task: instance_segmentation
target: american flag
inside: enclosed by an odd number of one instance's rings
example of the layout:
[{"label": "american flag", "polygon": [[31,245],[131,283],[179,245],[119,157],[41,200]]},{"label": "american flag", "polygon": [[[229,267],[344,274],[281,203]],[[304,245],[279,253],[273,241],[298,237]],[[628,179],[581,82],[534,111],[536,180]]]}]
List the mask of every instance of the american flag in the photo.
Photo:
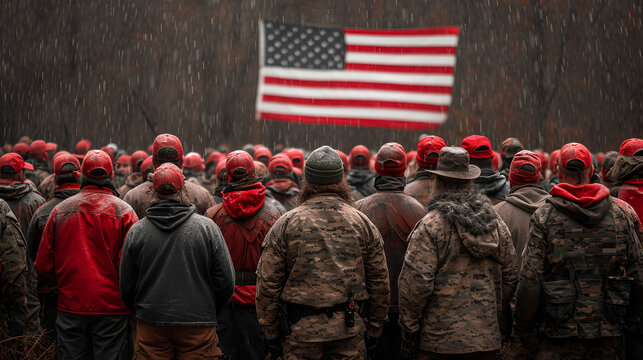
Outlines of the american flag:
[{"label": "american flag", "polygon": [[409,129],[428,129],[437,127],[446,121],[451,100],[459,27],[451,27],[390,30],[368,30],[314,27],[267,21],[260,21],[260,60],[256,110],[257,118],[292,122]]}]

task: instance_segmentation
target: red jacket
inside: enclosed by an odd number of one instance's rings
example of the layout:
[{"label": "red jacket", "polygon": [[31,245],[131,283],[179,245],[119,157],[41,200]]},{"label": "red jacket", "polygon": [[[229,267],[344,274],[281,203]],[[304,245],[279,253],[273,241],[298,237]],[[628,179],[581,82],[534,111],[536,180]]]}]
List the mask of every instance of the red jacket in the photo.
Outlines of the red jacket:
[{"label": "red jacket", "polygon": [[[240,304],[255,305],[256,290],[254,274],[261,254],[261,247],[265,236],[280,216],[279,212],[273,207],[264,203],[265,197],[265,188],[259,183],[242,187],[237,191],[224,192],[223,202],[212,207],[204,215],[210,218],[219,226],[227,244],[236,274],[236,284],[232,302]],[[248,277],[241,279],[242,274]]]},{"label": "red jacket", "polygon": [[618,194],[618,198],[626,202],[631,205],[634,209],[638,216],[640,221],[643,221],[643,179],[630,179],[632,180],[625,181],[620,188]]},{"label": "red jacket", "polygon": [[114,196],[111,189],[90,185],[82,188],[79,193],[63,201],[53,209],[45,227],[35,264],[36,269],[42,281],[57,284],[59,293],[58,300],[58,309],[69,313],[101,315],[121,315],[130,314],[121,299],[119,291],[119,267],[121,251],[125,237],[130,228],[138,219],[132,208],[128,204]]}]

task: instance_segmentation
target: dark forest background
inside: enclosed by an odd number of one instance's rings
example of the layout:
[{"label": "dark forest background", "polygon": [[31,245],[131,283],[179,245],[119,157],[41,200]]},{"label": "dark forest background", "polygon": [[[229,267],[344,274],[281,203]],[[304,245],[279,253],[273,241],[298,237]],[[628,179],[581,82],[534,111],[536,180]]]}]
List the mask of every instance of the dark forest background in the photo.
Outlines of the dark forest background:
[{"label": "dark forest background", "polygon": [[375,149],[382,143],[396,139],[408,149],[416,145],[418,131],[300,125],[275,122],[254,122],[258,53],[258,20],[262,18],[309,25],[368,28],[401,28],[458,25],[461,29],[452,106],[448,122],[434,132],[453,144],[459,144],[462,138],[475,132],[489,137],[496,148],[505,137],[516,136],[528,147],[552,150],[571,140],[583,142],[593,151],[616,150],[623,139],[643,134],[643,42],[641,1],[503,1],[489,0],[477,1],[367,0],[359,1],[163,0],[13,0],[0,2],[0,141],[15,143],[22,134],[55,142],[68,148],[82,137],[90,139],[96,147],[113,141],[131,151],[148,146],[159,132],[179,134],[187,150],[203,151],[205,147],[223,144],[237,147],[249,141],[312,148],[325,143],[346,150],[359,142]]}]

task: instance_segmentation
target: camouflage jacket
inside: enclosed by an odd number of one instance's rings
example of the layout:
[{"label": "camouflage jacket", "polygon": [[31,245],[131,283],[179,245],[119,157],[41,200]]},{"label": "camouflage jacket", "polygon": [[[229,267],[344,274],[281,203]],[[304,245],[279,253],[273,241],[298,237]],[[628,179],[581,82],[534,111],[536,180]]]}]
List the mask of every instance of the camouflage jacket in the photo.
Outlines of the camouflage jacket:
[{"label": "camouflage jacket", "polygon": [[45,201],[43,197],[39,195],[34,185],[29,181],[19,182],[21,181],[11,181],[0,179],[0,198],[6,201],[17,218],[23,235],[27,232],[32,216]]},{"label": "camouflage jacket", "polygon": [[[194,204],[199,215],[204,215],[207,209],[215,205],[212,195],[204,188],[191,182],[186,181],[181,189],[176,193],[164,198],[171,200],[175,200],[187,205]],[[148,180],[128,191],[122,199],[133,208],[139,218],[145,217],[147,208],[159,202],[160,198],[153,188],[151,177],[148,177]]]},{"label": "camouflage jacket", "polygon": [[57,187],[55,174],[50,174],[45,178],[44,178],[38,186],[38,190],[46,201],[48,201],[54,197],[55,188]]},{"label": "camouflage jacket", "polygon": [[582,208],[563,198],[553,197],[535,212],[530,221],[529,241],[523,257],[523,265],[517,293],[515,318],[517,329],[522,333],[537,331],[549,337],[560,338],[574,337],[588,339],[617,336],[621,336],[622,324],[626,321],[637,321],[643,302],[643,287],[640,274],[642,251],[634,223],[630,216],[608,196],[595,205],[587,208]]},{"label": "camouflage jacket", "polygon": [[498,350],[501,345],[500,320],[502,309],[509,304],[517,282],[516,257],[509,230],[494,211],[489,200],[477,190],[437,194],[429,204],[429,212],[416,226],[410,235],[406,255],[399,279],[399,323],[404,330],[411,333],[419,331],[419,346],[422,350],[447,354],[457,354]]},{"label": "camouflage jacket", "polygon": [[[328,308],[348,301],[349,293],[353,293],[357,301],[369,301],[365,319],[372,328],[380,328],[388,321],[389,279],[381,235],[367,217],[334,194],[319,194],[284,215],[275,223],[264,239],[262,254],[257,267],[256,303],[258,319],[267,339],[278,337],[278,308],[285,303],[293,303],[318,308]],[[354,327],[345,327],[343,311],[336,311],[329,317],[325,314],[308,316],[292,324],[292,335],[296,341],[312,342],[337,340],[360,334],[364,331],[364,323],[356,313]]]},{"label": "camouflage jacket", "polygon": [[30,293],[35,294],[35,288],[30,288],[33,284],[29,281],[30,273],[35,277],[33,270],[28,264],[26,256],[26,248],[23,235],[19,228],[18,220],[6,202],[0,199],[0,285],[2,292],[2,301],[1,305],[3,317],[8,315],[9,332],[11,336],[17,336],[25,334],[35,334],[39,329],[39,307],[36,297],[35,308],[29,300]]},{"label": "camouflage jacket", "polygon": [[389,274],[391,293],[391,304],[396,307],[398,298],[398,288],[397,283],[407,247],[409,234],[419,220],[425,215],[426,209],[416,200],[400,191],[379,191],[374,194],[358,201],[353,205],[356,209],[364,213],[373,223],[377,228],[382,236],[384,243],[384,247]]}]

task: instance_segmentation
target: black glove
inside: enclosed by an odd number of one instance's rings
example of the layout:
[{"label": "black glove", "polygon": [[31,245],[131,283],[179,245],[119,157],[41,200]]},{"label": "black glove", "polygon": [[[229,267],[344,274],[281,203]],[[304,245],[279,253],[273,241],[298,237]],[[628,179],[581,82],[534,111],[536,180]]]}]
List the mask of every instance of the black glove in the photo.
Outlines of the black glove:
[{"label": "black glove", "polygon": [[282,342],[280,337],[275,338],[270,340],[267,340],[266,347],[267,351],[270,356],[265,359],[275,360],[282,356],[283,351]]}]

